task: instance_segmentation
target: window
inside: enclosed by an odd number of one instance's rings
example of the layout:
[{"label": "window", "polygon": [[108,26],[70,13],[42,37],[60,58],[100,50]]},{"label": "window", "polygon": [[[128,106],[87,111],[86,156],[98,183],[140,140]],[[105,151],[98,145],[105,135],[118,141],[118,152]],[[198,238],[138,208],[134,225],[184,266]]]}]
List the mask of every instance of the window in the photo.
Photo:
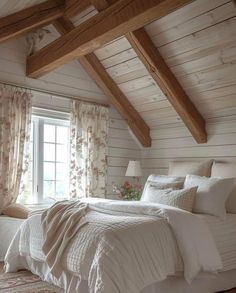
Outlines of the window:
[{"label": "window", "polygon": [[[49,203],[56,200],[60,200],[68,198],[69,180],[69,128],[70,124],[68,118],[69,117],[61,119],[53,117],[45,117],[34,115],[32,117],[30,144],[30,153],[29,166],[26,180],[24,193],[20,197],[21,202],[32,204],[45,203]],[[60,116],[60,113],[57,113],[53,112],[53,116]],[[49,114],[50,110],[46,112]],[[64,116],[68,116],[66,113]]]}]

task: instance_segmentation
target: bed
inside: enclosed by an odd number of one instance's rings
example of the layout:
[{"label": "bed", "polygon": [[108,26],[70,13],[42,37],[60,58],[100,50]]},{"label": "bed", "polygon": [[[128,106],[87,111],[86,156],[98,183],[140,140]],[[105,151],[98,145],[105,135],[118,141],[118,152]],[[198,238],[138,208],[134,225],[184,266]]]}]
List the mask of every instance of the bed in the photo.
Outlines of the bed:
[{"label": "bed", "polygon": [[[52,208],[43,212],[33,214],[19,229],[12,242],[5,259],[6,271],[12,272],[25,268],[40,276],[44,280],[65,289],[67,293],[198,293],[211,293],[230,289],[236,287],[236,180],[231,170],[235,171],[235,166],[222,166],[214,163],[212,172],[212,161],[199,164],[195,162],[175,162],[169,170],[170,176],[150,175],[145,185],[141,200],[132,202],[100,199],[86,199],[78,201],[68,201],[56,203]],[[211,172],[215,177],[209,179]]]},{"label": "bed", "polygon": [[3,216],[0,216],[0,256],[0,261],[3,261],[4,259],[9,246],[15,234],[20,226],[23,222],[23,221],[24,220],[6,216],[1,215]]},{"label": "bed", "polygon": [[[80,292],[84,293],[93,292],[139,292],[143,293],[176,292],[201,292],[205,293],[228,289],[236,286],[235,274],[236,270],[236,215],[228,214],[225,220],[221,220],[213,216],[205,215],[194,216],[192,224],[192,215],[163,205],[159,206],[145,203],[122,203],[115,201],[106,201],[104,209],[104,200],[92,200],[90,211],[86,216],[88,221],[92,224],[90,228],[94,228],[95,219],[107,223],[107,216],[112,229],[108,233],[107,244],[115,243],[116,239],[112,238],[109,243],[109,236],[114,236],[114,226],[118,227],[119,232],[122,231],[122,237],[117,240],[125,239],[132,240],[138,243],[142,238],[149,238],[155,228],[163,235],[154,241],[144,242],[143,245],[148,245],[148,249],[135,247],[136,252],[141,254],[141,258],[145,256],[148,261],[139,265],[146,271],[154,254],[158,260],[156,264],[162,261],[162,266],[158,267],[156,274],[149,278],[145,276],[146,286],[140,290],[136,291],[141,285],[133,288],[131,283],[128,290],[116,288],[117,284],[109,284],[109,288],[100,288],[97,283],[99,273],[98,268],[94,262],[94,257],[98,252],[92,245],[86,248],[91,251],[86,255],[86,263],[84,258],[78,256],[83,254],[81,246],[88,234],[87,228],[79,232],[80,237],[70,242],[61,260],[62,270],[60,278],[56,278],[50,271],[49,267],[45,261],[45,256],[42,252],[43,235],[40,214],[34,215],[27,221],[21,227],[16,235],[6,258],[7,271],[11,272],[24,268],[29,269],[46,281],[67,289],[67,292]],[[205,266],[207,273],[203,271],[195,277],[190,286],[183,276],[183,264],[188,267],[189,278],[193,277],[192,272],[199,261],[197,270]],[[183,221],[188,223],[191,230],[194,226],[194,231],[187,231],[186,235],[181,236],[185,246],[180,249],[180,242],[176,243],[176,233],[180,233]],[[189,251],[192,246],[196,245],[195,241],[199,236],[199,242],[194,249],[198,250],[204,246],[207,251],[201,251],[199,255],[183,256],[183,251]],[[117,275],[112,277],[119,279],[119,284],[124,276],[117,266],[112,273]],[[82,274],[80,270],[86,270],[87,263],[93,264],[94,275],[89,272]],[[221,268],[211,238],[212,234],[222,261]],[[97,258],[96,262],[106,262],[107,258]],[[155,254],[155,248],[151,245],[158,245],[159,253]],[[132,269],[131,263],[131,267],[126,263],[125,277],[128,273],[127,268]],[[158,220],[154,217],[158,208]],[[100,279],[103,281],[110,276],[107,275]],[[104,270],[103,263],[98,267]],[[123,229],[127,222],[129,227]],[[88,290],[88,278],[89,280],[90,291]],[[129,233],[133,238],[126,237]],[[130,274],[131,279],[136,277]],[[176,228],[175,221],[179,223]],[[115,259],[117,255],[111,254]],[[194,221],[199,217],[199,222]],[[205,257],[205,262],[200,258]],[[116,266],[114,261],[111,266]],[[138,270],[133,270],[136,275]],[[208,228],[211,232],[208,236]],[[110,275],[113,267],[110,267]],[[211,272],[219,272],[218,275]],[[154,273],[153,267],[150,272]],[[132,249],[126,252],[131,253]],[[122,257],[123,253],[117,257]],[[163,258],[159,256],[165,254]],[[140,212],[145,210],[149,212]]]}]

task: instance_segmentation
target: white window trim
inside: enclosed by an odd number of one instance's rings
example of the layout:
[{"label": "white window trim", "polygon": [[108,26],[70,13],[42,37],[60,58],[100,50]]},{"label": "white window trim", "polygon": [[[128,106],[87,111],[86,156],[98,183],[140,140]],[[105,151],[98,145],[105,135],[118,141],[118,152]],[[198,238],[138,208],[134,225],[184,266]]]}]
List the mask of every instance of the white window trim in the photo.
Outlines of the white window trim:
[{"label": "white window trim", "polygon": [[[33,133],[34,137],[33,138],[34,142],[33,147],[33,158],[34,162],[32,170],[32,180],[33,178],[32,187],[32,194],[30,202],[26,205],[32,208],[37,207],[43,207],[48,206],[55,202],[53,198],[51,202],[45,202],[43,191],[43,168],[44,146],[43,135],[44,137],[43,129],[44,123],[56,125],[53,120],[56,119],[58,120],[56,124],[59,126],[69,126],[70,117],[70,113],[53,110],[38,108],[33,107],[32,112],[32,118],[34,130]],[[69,163],[69,148],[68,150],[68,165]],[[55,157],[56,155],[56,148],[55,150]]]}]

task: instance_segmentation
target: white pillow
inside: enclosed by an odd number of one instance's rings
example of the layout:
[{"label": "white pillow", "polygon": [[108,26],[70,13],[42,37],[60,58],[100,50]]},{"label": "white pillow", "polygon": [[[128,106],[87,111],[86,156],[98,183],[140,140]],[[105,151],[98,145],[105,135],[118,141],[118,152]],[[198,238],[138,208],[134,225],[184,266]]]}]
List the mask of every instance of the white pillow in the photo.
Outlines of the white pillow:
[{"label": "white pillow", "polygon": [[153,174],[149,176],[147,180],[143,190],[142,197],[144,196],[146,192],[149,185],[155,185],[159,187],[159,189],[168,189],[166,188],[178,189],[182,188],[184,183],[184,177],[171,176],[163,175],[157,175]]},{"label": "white pillow", "polygon": [[230,178],[234,178],[234,187],[228,198],[226,202],[226,211],[230,213],[236,213],[236,163],[230,163],[218,162],[214,162],[212,168],[212,172],[211,176],[214,177]]},{"label": "white pillow", "polygon": [[161,190],[156,187],[157,186],[149,185],[145,194],[142,198],[141,200],[144,201],[151,202],[168,205],[192,212],[194,201],[196,195],[197,187],[182,189],[177,190],[169,189],[163,189]]},{"label": "white pillow", "polygon": [[232,190],[234,181],[232,178],[223,179],[219,178],[214,178],[202,177],[194,175],[187,175],[185,180],[184,187],[189,188],[196,186],[198,186],[197,195],[196,194],[193,210],[196,213],[201,213],[213,215],[223,218],[226,216],[226,212],[225,205],[227,199],[229,195]]},{"label": "white pillow", "polygon": [[169,167],[168,175],[183,176],[185,176],[189,174],[201,176],[211,177],[211,169],[213,161],[214,160],[209,160],[207,161],[174,161],[170,162]]}]

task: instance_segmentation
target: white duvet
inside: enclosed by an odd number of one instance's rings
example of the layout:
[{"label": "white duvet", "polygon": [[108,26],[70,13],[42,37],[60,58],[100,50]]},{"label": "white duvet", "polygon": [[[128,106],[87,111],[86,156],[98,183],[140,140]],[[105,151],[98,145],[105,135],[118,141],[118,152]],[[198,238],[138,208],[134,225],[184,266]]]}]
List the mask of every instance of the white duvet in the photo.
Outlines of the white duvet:
[{"label": "white duvet", "polygon": [[[189,282],[201,272],[216,272],[222,268],[222,262],[211,233],[202,219],[186,211],[162,205],[140,202],[125,202],[109,200],[88,200],[89,208],[84,220],[88,223],[81,228],[63,253],[61,260],[62,271],[77,275],[77,282],[87,279],[90,293],[137,293],[150,284],[164,279],[168,276],[184,270],[185,279]],[[11,272],[21,268],[24,264],[22,257],[35,259],[42,262],[45,258],[41,249],[43,242],[43,234],[40,215],[34,215],[23,224],[14,239],[9,249],[5,260],[7,272]],[[80,288],[78,283],[75,288]],[[74,287],[73,292],[77,292]]]}]

